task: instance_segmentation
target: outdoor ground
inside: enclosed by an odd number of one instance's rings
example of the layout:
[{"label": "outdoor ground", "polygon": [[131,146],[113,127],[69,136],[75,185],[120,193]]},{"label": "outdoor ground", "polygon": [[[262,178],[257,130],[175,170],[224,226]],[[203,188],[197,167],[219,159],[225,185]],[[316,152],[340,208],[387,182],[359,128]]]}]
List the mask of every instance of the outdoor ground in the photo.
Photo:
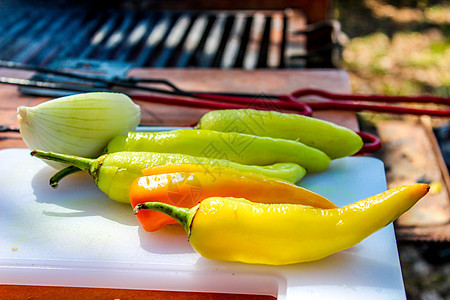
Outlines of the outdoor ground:
[{"label": "outdoor ground", "polygon": [[[414,95],[432,95],[450,97],[450,7],[448,1],[404,0],[341,0],[333,1],[335,18],[339,20],[345,35],[341,37],[344,46],[342,54],[342,68],[348,71],[354,93],[363,94]],[[409,242],[399,242],[399,252],[408,300],[425,299],[429,300],[450,299],[450,266],[449,262],[450,252],[449,243]],[[369,113],[359,113],[362,123],[371,125],[375,131],[382,129],[380,124],[394,124],[399,121],[413,126],[419,122],[417,117]],[[396,163],[386,162],[390,164],[387,172],[388,184],[396,170]],[[450,120],[434,117],[431,121],[433,126],[441,126]],[[377,154],[383,159],[383,152]]]}]

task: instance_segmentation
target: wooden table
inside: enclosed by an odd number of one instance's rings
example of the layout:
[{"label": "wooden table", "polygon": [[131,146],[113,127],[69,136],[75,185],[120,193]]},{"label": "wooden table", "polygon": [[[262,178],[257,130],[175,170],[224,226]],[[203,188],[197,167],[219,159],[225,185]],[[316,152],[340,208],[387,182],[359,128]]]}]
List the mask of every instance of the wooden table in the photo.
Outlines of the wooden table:
[{"label": "wooden table", "polygon": [[[289,93],[297,89],[308,88],[318,88],[339,93],[350,93],[350,87],[349,80],[346,72],[338,70],[259,70],[254,71],[232,70],[223,71],[219,70],[179,69],[132,69],[128,75],[149,78],[167,78],[181,88],[190,90],[209,91],[223,91],[260,93],[262,98],[267,93]],[[222,294],[191,293],[163,291],[131,290],[91,288],[23,286],[0,285],[0,294],[7,299],[25,299],[29,298],[38,299],[60,298],[73,299],[88,298],[137,299],[143,297],[174,299],[229,299],[230,295]],[[185,126],[195,123],[208,110],[135,101],[142,107],[142,118],[141,125]],[[0,85],[0,124],[9,126],[18,127],[18,122],[15,116],[17,107],[21,105],[34,106],[50,98],[36,97],[21,95],[15,86]],[[314,114],[315,117],[331,121],[354,130],[358,129],[357,121],[354,113],[326,111],[322,111]],[[0,133],[0,149],[11,148],[27,148],[19,133],[8,132],[10,133]],[[32,73],[0,69],[2,76],[30,77]],[[234,295],[236,299],[274,299],[269,296]]]}]

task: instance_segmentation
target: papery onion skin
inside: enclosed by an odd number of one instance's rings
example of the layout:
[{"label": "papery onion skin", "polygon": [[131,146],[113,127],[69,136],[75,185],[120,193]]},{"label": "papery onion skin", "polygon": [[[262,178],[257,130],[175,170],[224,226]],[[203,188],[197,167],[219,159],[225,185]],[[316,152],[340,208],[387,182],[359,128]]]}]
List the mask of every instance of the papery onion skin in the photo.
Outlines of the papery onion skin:
[{"label": "papery onion skin", "polygon": [[[140,122],[141,116],[140,107],[124,94],[103,92],[101,93],[86,93],[73,95],[50,100],[33,107],[20,106],[17,110],[17,117],[19,121],[21,136],[29,149],[37,149],[87,157],[98,157],[111,139],[116,136],[126,134],[130,131],[134,131]],[[49,162],[51,166],[60,169],[67,166],[59,163]]]}]

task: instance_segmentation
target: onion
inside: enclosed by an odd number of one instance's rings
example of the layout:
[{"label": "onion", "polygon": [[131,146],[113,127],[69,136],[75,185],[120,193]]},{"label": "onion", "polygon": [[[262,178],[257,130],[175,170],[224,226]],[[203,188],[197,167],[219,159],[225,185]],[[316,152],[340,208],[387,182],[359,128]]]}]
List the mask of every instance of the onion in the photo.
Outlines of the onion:
[{"label": "onion", "polygon": [[[104,93],[84,93],[59,98],[45,102],[33,107],[20,106],[17,110],[17,117],[19,121],[21,135],[28,148],[87,157],[98,157],[111,139],[118,135],[123,135],[135,130],[141,119],[140,107],[124,94],[118,93]],[[48,162],[52,166],[59,169],[67,166],[60,163]]]}]

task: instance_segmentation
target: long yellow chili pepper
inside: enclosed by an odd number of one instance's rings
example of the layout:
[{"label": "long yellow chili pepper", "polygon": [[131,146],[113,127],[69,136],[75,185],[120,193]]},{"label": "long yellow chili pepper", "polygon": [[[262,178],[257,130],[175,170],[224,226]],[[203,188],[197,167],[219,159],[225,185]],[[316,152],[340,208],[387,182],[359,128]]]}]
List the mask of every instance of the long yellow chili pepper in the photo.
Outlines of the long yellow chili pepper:
[{"label": "long yellow chili pepper", "polygon": [[192,246],[198,253],[205,257],[219,260],[276,265],[290,264],[317,260],[353,246],[380,229],[391,223],[411,207],[428,192],[429,186],[425,184],[415,184],[391,189],[379,194],[340,208],[330,209],[321,209],[308,206],[291,204],[268,204],[254,203],[244,199],[214,197],[206,199],[192,209],[180,208],[161,203],[149,202],[135,207],[135,214],[141,209],[157,210],[171,215],[185,228]]},{"label": "long yellow chili pepper", "polygon": [[[120,152],[107,154],[103,155],[96,159],[92,159],[56,153],[37,150],[33,150],[30,155],[43,159],[51,160],[64,163],[89,172],[98,187],[113,200],[120,202],[129,203],[129,189],[131,184],[134,180],[142,175],[141,171],[150,167],[161,165],[176,163],[185,163],[198,164],[206,169],[207,167],[214,168],[229,167],[237,169],[260,173],[273,177],[284,179],[295,183],[301,179],[306,173],[305,169],[293,163],[282,163],[266,166],[261,166],[243,165],[229,161],[209,158],[199,158],[187,155],[179,154],[158,153],[146,152]],[[58,181],[70,173],[66,168],[55,174],[50,181],[51,186],[57,186]]]}]

